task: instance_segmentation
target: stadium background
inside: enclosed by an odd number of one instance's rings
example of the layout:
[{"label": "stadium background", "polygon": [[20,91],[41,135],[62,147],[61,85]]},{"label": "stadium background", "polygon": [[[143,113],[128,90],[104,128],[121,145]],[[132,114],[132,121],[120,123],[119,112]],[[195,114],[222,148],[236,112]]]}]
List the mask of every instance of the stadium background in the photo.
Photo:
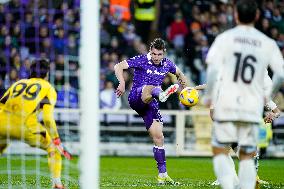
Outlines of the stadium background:
[{"label": "stadium background", "polygon": [[[150,1],[144,4],[138,1],[101,0],[100,5],[100,47],[100,61],[100,108],[106,110],[105,114],[101,114],[101,142],[127,142],[131,141],[151,143],[144,130],[143,125],[137,117],[132,118],[115,115],[107,115],[114,110],[129,109],[127,95],[131,87],[132,72],[124,72],[127,85],[126,94],[120,99],[115,98],[114,91],[118,84],[113,67],[117,62],[142,53],[147,53],[148,49],[147,43],[155,37],[161,37],[167,41],[167,56],[177,64],[184,72],[192,85],[202,84],[206,82],[206,68],[204,60],[207,52],[216,35],[235,25],[233,18],[233,1],[201,1],[185,0],[173,1],[169,0],[157,1]],[[57,112],[56,117],[62,137],[66,140],[79,141],[79,136],[77,131],[80,116],[79,111],[80,104],[79,99],[80,92],[79,85],[80,71],[79,54],[80,24],[80,0],[45,1],[25,0],[12,0],[0,5],[0,96],[13,82],[28,76],[29,66],[32,59],[38,57],[45,57],[51,60],[50,82],[54,85],[58,93]],[[263,0],[258,2],[261,9],[261,16],[256,25],[258,29],[276,41],[284,54],[284,1],[277,1]],[[274,143],[282,143],[283,137],[283,117],[275,121],[273,128],[276,132],[273,139]],[[174,136],[175,118],[173,113],[164,118],[169,130],[166,139],[170,142],[174,142]],[[166,103],[161,103],[161,109],[174,110],[186,109],[178,103],[177,95],[173,95]],[[280,109],[284,111],[284,87],[282,87],[275,100]],[[139,16],[139,6],[148,8],[154,11],[154,16]],[[175,81],[174,77],[167,77],[162,85],[163,89]],[[136,125],[140,128],[128,133],[127,127],[109,127],[110,126],[129,126]],[[195,122],[190,118],[186,118],[187,127],[193,127]],[[74,110],[65,114],[61,111],[67,108]]]},{"label": "stadium background", "polygon": [[[145,4],[127,0],[123,1],[112,0],[108,1],[104,0],[101,4],[100,15],[101,54],[100,75],[100,107],[108,111],[101,115],[101,142],[136,142],[151,143],[140,120],[136,117],[130,118],[123,115],[108,115],[112,110],[129,109],[127,94],[131,87],[131,72],[124,73],[127,85],[126,95],[119,99],[115,98],[114,91],[118,84],[113,68],[117,62],[141,53],[147,53],[148,49],[147,43],[155,37],[161,37],[167,41],[168,45],[167,56],[177,64],[184,72],[192,85],[202,84],[206,82],[205,74],[206,70],[204,61],[208,49],[216,36],[225,30],[234,26],[232,1],[201,1],[185,0],[173,1],[169,0],[157,1],[150,1]],[[64,140],[79,141],[78,131],[79,111],[65,114],[60,113],[63,108],[79,109],[79,97],[80,91],[78,82],[80,70],[80,65],[78,61],[78,53],[80,34],[80,0],[43,1],[21,0],[12,0],[0,5],[0,45],[1,49],[0,58],[0,88],[2,93],[16,80],[27,77],[30,61],[36,57],[45,57],[51,60],[50,82],[53,83],[58,93],[58,101],[56,105],[58,109],[57,120],[61,134]],[[256,25],[258,29],[277,41],[280,48],[284,54],[284,21],[282,16],[284,12],[284,1],[264,1],[258,1],[261,8],[261,16]],[[168,129],[165,139],[174,144],[175,116],[171,114],[164,118]],[[174,110],[185,109],[178,103],[177,95],[173,95],[166,103],[161,103],[161,109]],[[280,109],[284,109],[283,95],[284,91],[282,87],[275,100]],[[139,6],[148,8],[154,12],[154,16],[139,15]],[[166,77],[162,87],[166,87],[175,81],[175,77]],[[283,118],[277,120],[274,128],[278,132],[283,124]],[[186,118],[186,124],[193,129],[195,121],[191,118]],[[275,134],[274,142],[279,143],[283,134]],[[132,125],[138,126],[133,130]]]},{"label": "stadium background", "polygon": [[[148,8],[152,7],[155,12],[154,18],[144,20],[137,15],[137,10],[134,5],[140,0],[100,0],[100,79],[100,96],[93,96],[100,99],[101,112],[100,117],[100,148],[101,155],[107,155],[111,157],[101,157],[101,188],[119,187],[124,188],[147,188],[155,186],[155,163],[152,158],[152,143],[146,132],[142,121],[129,108],[127,97],[131,84],[132,72],[123,73],[128,84],[126,94],[120,99],[115,98],[114,93],[115,88],[118,84],[113,68],[114,64],[129,57],[148,52],[147,43],[155,37],[161,37],[167,41],[167,56],[177,64],[184,72],[192,85],[203,84],[206,80],[205,74],[206,70],[204,61],[206,54],[216,35],[235,25],[233,18],[233,1],[201,0],[149,0]],[[79,154],[80,100],[80,90],[79,81],[82,76],[80,72],[79,52],[80,28],[80,0],[1,0],[0,8],[0,97],[11,84],[19,79],[27,77],[32,59],[39,57],[45,57],[51,59],[50,81],[55,87],[58,93],[58,100],[56,107],[55,117],[62,140],[73,154]],[[180,105],[176,95],[161,105],[165,123],[165,141],[168,155],[210,156],[210,136],[211,124],[207,110],[200,104],[189,111]],[[13,185],[24,187],[22,180],[36,188],[49,187],[48,172],[45,157],[22,156],[26,154],[41,154],[37,150],[29,148],[21,143],[13,143],[4,156],[0,157],[0,188],[7,188]],[[212,168],[211,159],[168,158],[167,161],[172,177],[185,184],[180,188],[213,188],[209,185],[214,179]],[[261,16],[256,25],[258,29],[276,40],[284,56],[284,1],[258,0],[261,10]],[[260,162],[260,176],[273,184],[271,188],[283,188],[284,180],[278,176],[283,174],[283,160],[266,160]],[[284,157],[284,119],[283,112],[281,117],[274,121],[272,128],[274,132],[272,140],[264,145],[269,145],[265,156],[276,156]],[[77,158],[73,162],[63,161],[63,180],[71,188],[79,188],[78,181],[79,174]],[[284,111],[284,85],[274,99],[280,110]],[[162,85],[163,89],[175,81],[174,77],[167,77]],[[151,156],[144,158],[124,157],[120,158],[115,156]],[[177,142],[184,143],[183,148],[177,151]],[[40,185],[34,186],[35,177],[40,180]],[[266,128],[261,133],[266,137]]]},{"label": "stadium background", "polygon": [[[155,10],[155,18],[146,19],[138,15],[134,5],[140,0],[100,0],[100,7],[100,68],[100,96],[93,96],[100,99],[100,105],[101,155],[121,156],[152,156],[152,143],[146,132],[142,121],[129,108],[127,96],[131,86],[132,72],[123,73],[128,84],[126,94],[120,99],[116,98],[114,92],[118,82],[114,74],[113,66],[118,62],[132,56],[148,52],[148,42],[155,37],[161,37],[167,41],[167,56],[177,64],[184,72],[192,85],[202,84],[206,82],[205,74],[206,70],[204,60],[208,49],[217,35],[225,30],[234,26],[233,15],[233,1],[201,0],[149,0],[149,5],[144,6]],[[58,93],[55,116],[61,137],[71,152],[78,154],[80,136],[78,130],[80,126],[80,88],[79,84],[80,74],[79,49],[80,31],[80,0],[2,0],[0,6],[0,97],[13,82],[28,76],[29,68],[32,59],[39,57],[45,57],[51,60],[50,82],[54,85]],[[201,104],[189,111],[179,104],[177,95],[173,95],[167,102],[160,104],[164,114],[165,128],[165,139],[168,155],[210,156],[210,134],[211,124],[207,110]],[[101,188],[107,188],[114,186],[124,188],[147,188],[155,184],[154,178],[155,168],[154,161],[150,158],[123,158],[101,157]],[[197,159],[169,158],[168,163],[173,177],[184,183],[187,188],[208,188],[209,183],[214,180],[212,169],[210,159]],[[261,10],[261,16],[256,25],[258,29],[276,40],[284,56],[284,1],[258,0]],[[279,156],[284,157],[284,115],[274,121],[272,128],[274,132],[272,139],[269,144],[266,156]],[[283,175],[282,161],[270,161],[261,162],[261,176],[270,181],[276,183],[275,188],[282,188],[284,181],[279,179],[279,175]],[[7,188],[5,184],[11,179],[18,183],[17,177],[9,177],[10,169],[21,169],[17,159],[7,160],[8,155],[0,158],[1,178],[0,187]],[[63,180],[72,183],[70,188],[78,188],[78,177],[77,160],[70,163],[64,161]],[[9,147],[7,154],[39,154],[33,149],[27,148],[21,144],[15,143]],[[284,111],[284,85],[274,99],[280,110]],[[48,177],[46,163],[37,170],[36,175]],[[162,85],[163,89],[175,81],[174,77],[167,77]],[[179,126],[183,132],[182,137],[178,139],[177,127],[182,119],[184,125]],[[183,151],[177,152],[177,141],[185,142]],[[35,160],[32,156],[28,156],[24,159],[31,162],[26,163],[27,167]],[[33,174],[26,182],[34,183]],[[43,181],[42,186],[48,186],[47,181]],[[30,175],[28,170],[20,173]],[[266,130],[262,130],[262,134],[266,135]],[[149,165],[146,169],[145,162]]]}]

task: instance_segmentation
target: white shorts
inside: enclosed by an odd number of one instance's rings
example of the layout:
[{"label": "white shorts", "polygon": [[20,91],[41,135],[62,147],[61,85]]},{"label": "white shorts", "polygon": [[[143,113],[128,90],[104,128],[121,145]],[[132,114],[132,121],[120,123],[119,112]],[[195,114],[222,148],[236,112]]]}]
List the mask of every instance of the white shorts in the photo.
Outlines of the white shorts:
[{"label": "white shorts", "polygon": [[215,122],[213,123],[212,136],[212,145],[216,147],[223,147],[233,144],[231,143],[236,143],[241,147],[243,146],[256,147],[258,143],[258,132],[259,124],[255,123],[241,122]]}]

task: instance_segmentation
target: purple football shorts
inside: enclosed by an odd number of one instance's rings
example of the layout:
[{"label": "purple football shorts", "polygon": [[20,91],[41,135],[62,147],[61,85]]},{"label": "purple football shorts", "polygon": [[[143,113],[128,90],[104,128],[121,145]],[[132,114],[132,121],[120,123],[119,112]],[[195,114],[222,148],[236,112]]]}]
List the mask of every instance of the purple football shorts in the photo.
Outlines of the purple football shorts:
[{"label": "purple football shorts", "polygon": [[137,88],[133,88],[130,93],[128,99],[130,107],[138,113],[143,119],[147,130],[149,129],[153,122],[153,120],[156,120],[163,124],[162,116],[161,116],[159,108],[159,104],[157,100],[155,99],[154,99],[148,104],[144,103],[141,98],[142,96],[142,88],[144,87],[141,87]]}]

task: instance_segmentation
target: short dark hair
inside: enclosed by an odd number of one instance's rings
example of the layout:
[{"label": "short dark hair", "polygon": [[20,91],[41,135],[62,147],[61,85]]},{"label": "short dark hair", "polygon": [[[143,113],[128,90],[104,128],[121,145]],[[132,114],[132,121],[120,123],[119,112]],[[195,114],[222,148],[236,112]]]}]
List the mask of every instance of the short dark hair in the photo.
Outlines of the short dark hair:
[{"label": "short dark hair", "polygon": [[150,47],[150,49],[154,48],[158,50],[164,50],[165,52],[166,48],[166,44],[164,40],[160,38],[156,38],[151,42]]},{"label": "short dark hair", "polygon": [[238,15],[238,18],[241,23],[245,23],[246,24],[254,22],[256,17],[257,9],[258,9],[257,4],[255,0],[238,0],[236,6],[237,11]]},{"label": "short dark hair", "polygon": [[42,58],[40,59],[36,59],[32,61],[30,68],[30,78],[45,78],[47,75],[50,69],[50,61],[47,59]]}]

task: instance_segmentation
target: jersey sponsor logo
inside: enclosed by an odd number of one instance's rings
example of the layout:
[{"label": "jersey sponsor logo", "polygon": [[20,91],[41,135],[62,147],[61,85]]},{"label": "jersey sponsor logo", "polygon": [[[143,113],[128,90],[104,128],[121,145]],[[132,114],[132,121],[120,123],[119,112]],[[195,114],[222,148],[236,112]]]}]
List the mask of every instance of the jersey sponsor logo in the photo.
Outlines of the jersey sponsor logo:
[{"label": "jersey sponsor logo", "polygon": [[163,72],[159,72],[156,70],[153,71],[149,69],[147,69],[147,74],[152,74],[164,76],[166,74]]},{"label": "jersey sponsor logo", "polygon": [[147,69],[147,74],[152,74],[153,73],[152,70]]}]

